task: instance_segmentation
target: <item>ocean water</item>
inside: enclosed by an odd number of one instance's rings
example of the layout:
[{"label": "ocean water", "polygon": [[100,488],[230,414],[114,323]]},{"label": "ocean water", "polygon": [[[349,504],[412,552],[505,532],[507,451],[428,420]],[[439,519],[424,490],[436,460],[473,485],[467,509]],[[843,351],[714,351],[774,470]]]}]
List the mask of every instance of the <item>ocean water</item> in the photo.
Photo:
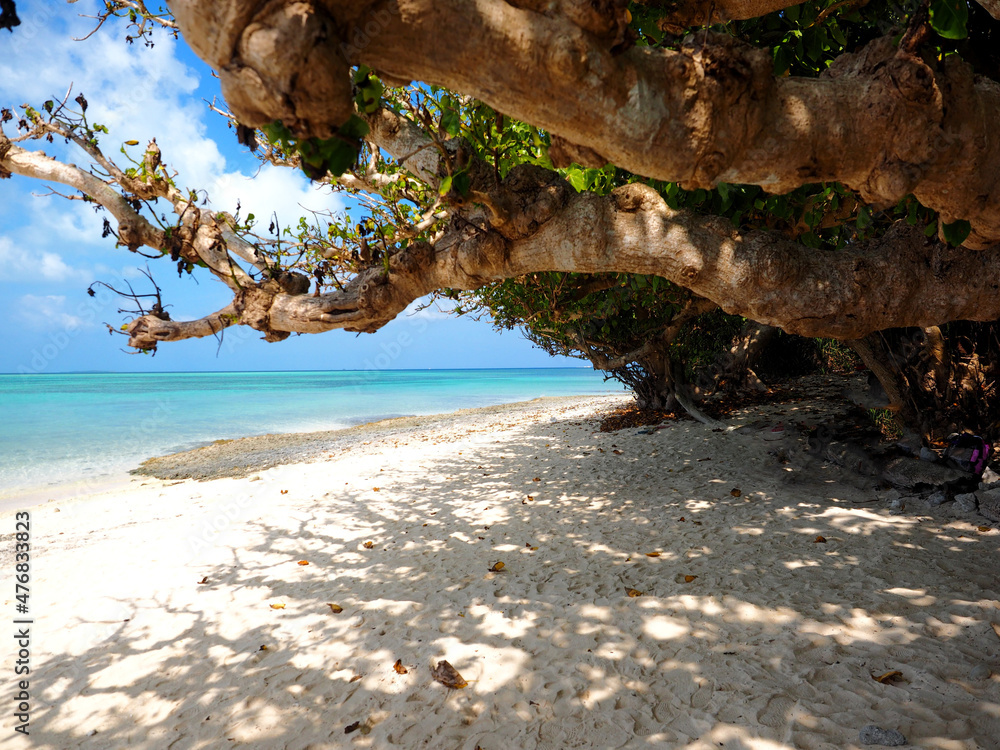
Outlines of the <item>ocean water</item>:
[{"label": "ocean water", "polygon": [[549,369],[289,372],[0,375],[0,498],[8,498],[54,485],[106,478],[130,470],[149,457],[193,448],[216,440],[271,433],[286,433],[336,429],[395,416],[432,414],[551,396],[582,395],[622,392],[620,385],[587,368]]}]

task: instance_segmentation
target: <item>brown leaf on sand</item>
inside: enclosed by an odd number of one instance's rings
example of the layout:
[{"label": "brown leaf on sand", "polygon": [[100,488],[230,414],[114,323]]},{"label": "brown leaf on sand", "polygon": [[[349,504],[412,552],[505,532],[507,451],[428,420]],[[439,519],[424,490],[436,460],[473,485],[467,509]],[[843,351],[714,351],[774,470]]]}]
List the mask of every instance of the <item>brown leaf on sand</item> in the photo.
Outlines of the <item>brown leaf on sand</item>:
[{"label": "brown leaf on sand", "polygon": [[660,557],[662,552],[656,551],[653,552],[649,552],[645,553],[645,556],[653,558]]},{"label": "brown leaf on sand", "polygon": [[360,725],[360,721],[356,721],[351,724],[346,726],[344,730],[345,734],[349,734],[359,729]]},{"label": "brown leaf on sand", "polygon": [[467,687],[468,683],[454,667],[447,661],[438,661],[438,665],[431,670],[432,678],[450,689],[461,689]]},{"label": "brown leaf on sand", "polygon": [[380,488],[378,487],[373,487],[373,491],[376,492],[380,491]]},{"label": "brown leaf on sand", "polygon": [[201,580],[196,583],[200,585],[201,585],[209,583],[209,580],[207,576],[206,576],[201,579]]},{"label": "brown leaf on sand", "polygon": [[741,497],[742,493],[740,488],[733,488],[730,492],[731,496],[735,497],[736,498]]},{"label": "brown leaf on sand", "polygon": [[541,478],[539,477],[534,477],[532,481],[536,482],[540,482],[541,480]]},{"label": "brown leaf on sand", "polygon": [[814,543],[825,543],[827,542],[826,538],[821,535],[819,535],[814,539]]},{"label": "brown leaf on sand", "polygon": [[283,603],[271,603],[270,606],[272,609],[279,610],[284,609],[286,605]]},{"label": "brown leaf on sand", "polygon": [[349,680],[349,684],[362,679],[364,677],[360,674],[356,674]]},{"label": "brown leaf on sand", "polygon": [[489,568],[489,572],[500,572],[505,568],[505,564],[499,561]]},{"label": "brown leaf on sand", "polygon": [[694,575],[685,575],[684,577],[684,581],[685,583],[689,583],[693,581],[698,577]]},{"label": "brown leaf on sand", "polygon": [[370,541],[367,541],[363,543],[363,547],[366,549],[372,549],[374,546],[374,542]]},{"label": "brown leaf on sand", "polygon": [[399,659],[394,663],[393,668],[396,673],[401,674],[399,675],[407,674],[409,670],[402,664],[401,659]]},{"label": "brown leaf on sand", "polygon": [[977,528],[979,532],[984,532],[984,533],[992,530],[992,527],[988,526],[978,526]]},{"label": "brown leaf on sand", "polygon": [[304,566],[309,565],[309,562],[306,560],[299,560],[297,564],[301,566]]},{"label": "brown leaf on sand", "polygon": [[613,454],[616,455],[622,455],[622,451],[618,450],[613,450]]},{"label": "brown leaf on sand", "polygon": [[340,605],[333,603],[328,603],[327,606],[331,609],[332,613],[337,614],[342,613],[343,609]]},{"label": "brown leaf on sand", "polygon": [[633,588],[626,588],[626,592],[629,597],[634,598],[644,596],[643,592]]},{"label": "brown leaf on sand", "polygon": [[880,676],[871,675],[872,679],[882,684],[891,684],[892,681],[903,676],[901,671],[893,670],[885,673]]},{"label": "brown leaf on sand", "polygon": [[285,495],[283,494],[288,494],[288,490],[286,489],[282,490],[280,490],[280,494]]}]

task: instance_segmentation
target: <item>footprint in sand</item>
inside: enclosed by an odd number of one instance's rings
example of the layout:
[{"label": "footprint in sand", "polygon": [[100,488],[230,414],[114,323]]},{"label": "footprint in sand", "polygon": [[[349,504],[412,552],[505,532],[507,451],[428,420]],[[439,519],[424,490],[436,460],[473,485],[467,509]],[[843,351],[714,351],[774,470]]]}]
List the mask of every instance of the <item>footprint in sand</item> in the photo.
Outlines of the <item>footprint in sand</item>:
[{"label": "footprint in sand", "polygon": [[787,721],[789,712],[794,703],[789,697],[780,694],[771,697],[763,709],[757,713],[757,720],[762,724],[769,727],[776,728],[784,725]]}]

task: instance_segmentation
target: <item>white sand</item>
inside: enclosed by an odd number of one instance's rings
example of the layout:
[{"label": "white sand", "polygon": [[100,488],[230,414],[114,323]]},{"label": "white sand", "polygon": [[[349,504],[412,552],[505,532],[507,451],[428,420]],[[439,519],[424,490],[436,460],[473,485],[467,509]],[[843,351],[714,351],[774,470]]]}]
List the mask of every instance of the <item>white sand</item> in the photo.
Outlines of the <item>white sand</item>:
[{"label": "white sand", "polygon": [[[33,508],[31,739],[15,735],[9,701],[0,746],[47,748],[477,748],[669,748],[751,750],[860,748],[857,732],[869,723],[899,730],[920,749],[981,750],[1000,747],[1000,641],[989,622],[1000,623],[1000,533],[980,518],[891,512],[870,495],[836,482],[791,483],[758,434],[719,433],[688,421],[651,434],[596,433],[595,413],[623,399],[600,398],[527,405],[454,417],[395,436],[373,431],[354,449],[317,463],[279,466],[249,478],[170,482],[142,478],[127,489]],[[464,690],[448,690],[431,679],[431,667],[446,658],[470,683]],[[4,566],[11,571],[13,514],[2,514]],[[810,419],[809,403],[782,408],[785,419]],[[892,669],[903,675],[890,685],[871,679]],[[13,583],[7,583],[4,606],[13,620]],[[409,673],[393,671],[398,658]]]}]

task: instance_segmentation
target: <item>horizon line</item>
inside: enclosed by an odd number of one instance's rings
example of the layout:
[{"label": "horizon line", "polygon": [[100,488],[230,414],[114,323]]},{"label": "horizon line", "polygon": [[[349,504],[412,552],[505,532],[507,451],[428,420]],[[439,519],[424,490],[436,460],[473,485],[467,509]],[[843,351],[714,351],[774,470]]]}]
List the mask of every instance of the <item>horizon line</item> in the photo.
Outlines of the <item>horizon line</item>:
[{"label": "horizon line", "polygon": [[375,373],[382,372],[450,372],[489,371],[538,370],[585,370],[595,372],[600,372],[590,367],[582,366],[523,367],[418,368],[341,369],[319,369],[307,370],[303,369],[283,370],[167,370],[145,371],[81,370],[45,372],[36,373],[7,371],[0,372],[0,376],[6,375],[25,376],[86,375],[150,375],[173,374],[247,374],[270,373],[326,373],[349,372]]}]

